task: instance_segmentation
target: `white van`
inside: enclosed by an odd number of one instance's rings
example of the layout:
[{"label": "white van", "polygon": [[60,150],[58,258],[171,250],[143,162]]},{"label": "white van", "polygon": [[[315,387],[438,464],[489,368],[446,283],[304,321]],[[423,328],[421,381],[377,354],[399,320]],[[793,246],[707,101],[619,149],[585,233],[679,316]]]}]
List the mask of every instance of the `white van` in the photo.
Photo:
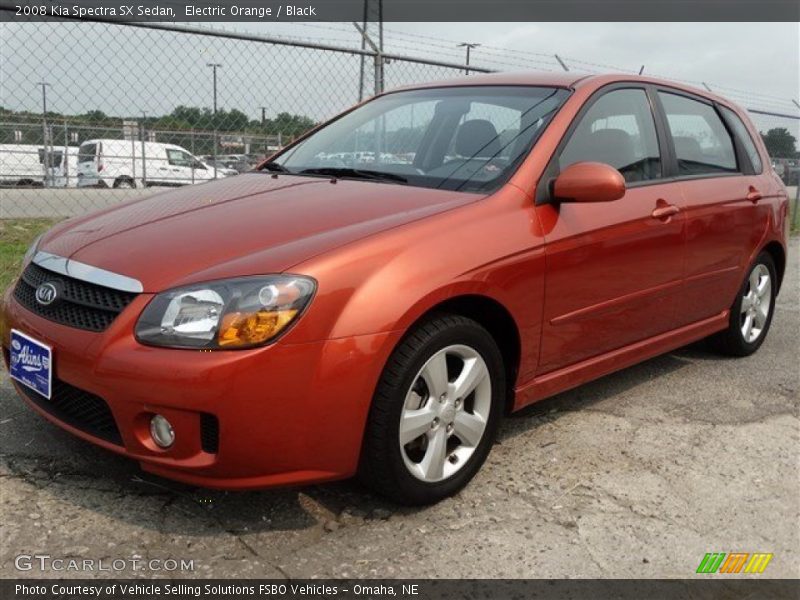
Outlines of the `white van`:
[{"label": "white van", "polygon": [[[68,185],[74,185],[76,180],[76,168],[77,148],[63,147],[54,146],[47,157],[44,147],[35,145],[15,144],[0,144],[0,185],[7,186],[34,187],[64,187]],[[45,166],[49,166],[49,172]]]},{"label": "white van", "polygon": [[[113,139],[96,139],[83,142],[79,148],[77,168],[78,176],[78,187],[101,187],[128,188],[152,186],[181,186],[237,174],[237,172],[229,169],[215,169],[199,159],[180,146],[172,144]],[[142,157],[144,149],[144,161]]]}]

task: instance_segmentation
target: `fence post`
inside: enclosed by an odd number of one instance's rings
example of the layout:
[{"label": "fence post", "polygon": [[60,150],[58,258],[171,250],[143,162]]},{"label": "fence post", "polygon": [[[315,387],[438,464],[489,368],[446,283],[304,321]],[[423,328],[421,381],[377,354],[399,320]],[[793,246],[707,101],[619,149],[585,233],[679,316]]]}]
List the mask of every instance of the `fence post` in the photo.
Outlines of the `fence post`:
[{"label": "fence post", "polygon": [[131,148],[132,156],[131,154],[132,166],[132,172],[133,186],[136,187],[136,174],[135,151],[135,146],[136,142],[135,138],[135,134],[131,130]]},{"label": "fence post", "polygon": [[64,136],[63,151],[64,149],[63,164],[64,187],[69,187],[70,172],[69,171],[69,136],[67,120],[64,118]]},{"label": "fence post", "polygon": [[795,187],[795,196],[793,202],[793,214],[792,218],[791,227],[794,231],[800,228],[800,179],[799,177]]},{"label": "fence post", "polygon": [[141,139],[142,168],[142,177],[143,187],[147,188],[146,161],[145,143],[146,137],[146,125],[144,117],[142,121],[142,126],[140,127]]}]

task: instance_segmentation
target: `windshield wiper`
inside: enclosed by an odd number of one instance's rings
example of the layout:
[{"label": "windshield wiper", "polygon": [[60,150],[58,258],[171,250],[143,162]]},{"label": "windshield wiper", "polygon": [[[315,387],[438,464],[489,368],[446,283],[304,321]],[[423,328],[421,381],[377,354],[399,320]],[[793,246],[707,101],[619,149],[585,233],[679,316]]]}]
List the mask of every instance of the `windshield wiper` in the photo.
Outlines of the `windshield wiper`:
[{"label": "windshield wiper", "polygon": [[282,165],[278,163],[274,162],[268,162],[263,165],[261,170],[265,170],[270,172],[291,173],[291,171]]},{"label": "windshield wiper", "polygon": [[329,176],[338,178],[340,177],[355,178],[371,180],[379,180],[390,181],[400,183],[407,183],[408,179],[400,175],[388,172],[350,168],[328,167],[321,167],[319,168],[310,168],[299,171],[298,174],[317,175]]}]

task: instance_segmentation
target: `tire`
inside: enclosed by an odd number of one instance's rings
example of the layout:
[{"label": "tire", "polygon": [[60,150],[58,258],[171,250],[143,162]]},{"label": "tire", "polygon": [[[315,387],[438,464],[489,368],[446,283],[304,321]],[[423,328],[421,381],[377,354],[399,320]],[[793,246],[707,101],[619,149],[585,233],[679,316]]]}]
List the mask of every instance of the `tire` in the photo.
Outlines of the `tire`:
[{"label": "tire", "polygon": [[[770,327],[774,312],[777,287],[777,274],[773,259],[767,252],[761,252],[747,271],[747,275],[731,308],[728,328],[711,338],[712,344],[716,350],[725,355],[741,357],[748,356],[756,352],[766,338]],[[761,286],[768,286],[759,293],[753,293],[752,289],[756,282]]]},{"label": "tire", "polygon": [[475,321],[458,315],[439,314],[431,317],[413,329],[398,346],[388,360],[374,395],[367,423],[359,468],[359,479],[371,489],[401,504],[412,505],[432,504],[459,491],[473,478],[484,462],[494,442],[503,411],[506,391],[505,372],[501,353],[491,334]]},{"label": "tire", "polygon": [[123,177],[124,178],[119,178],[114,182],[113,187],[116,189],[135,189],[136,186],[133,180],[129,178]]}]

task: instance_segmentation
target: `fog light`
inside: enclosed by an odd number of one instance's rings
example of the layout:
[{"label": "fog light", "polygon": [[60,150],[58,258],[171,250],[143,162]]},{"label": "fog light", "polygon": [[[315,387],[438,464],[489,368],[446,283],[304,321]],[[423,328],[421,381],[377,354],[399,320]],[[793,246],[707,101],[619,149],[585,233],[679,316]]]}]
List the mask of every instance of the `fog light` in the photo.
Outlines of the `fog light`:
[{"label": "fog light", "polygon": [[175,437],[173,429],[169,421],[161,415],[157,414],[152,417],[150,424],[150,430],[151,436],[156,444],[162,448],[167,448],[173,444]]}]

